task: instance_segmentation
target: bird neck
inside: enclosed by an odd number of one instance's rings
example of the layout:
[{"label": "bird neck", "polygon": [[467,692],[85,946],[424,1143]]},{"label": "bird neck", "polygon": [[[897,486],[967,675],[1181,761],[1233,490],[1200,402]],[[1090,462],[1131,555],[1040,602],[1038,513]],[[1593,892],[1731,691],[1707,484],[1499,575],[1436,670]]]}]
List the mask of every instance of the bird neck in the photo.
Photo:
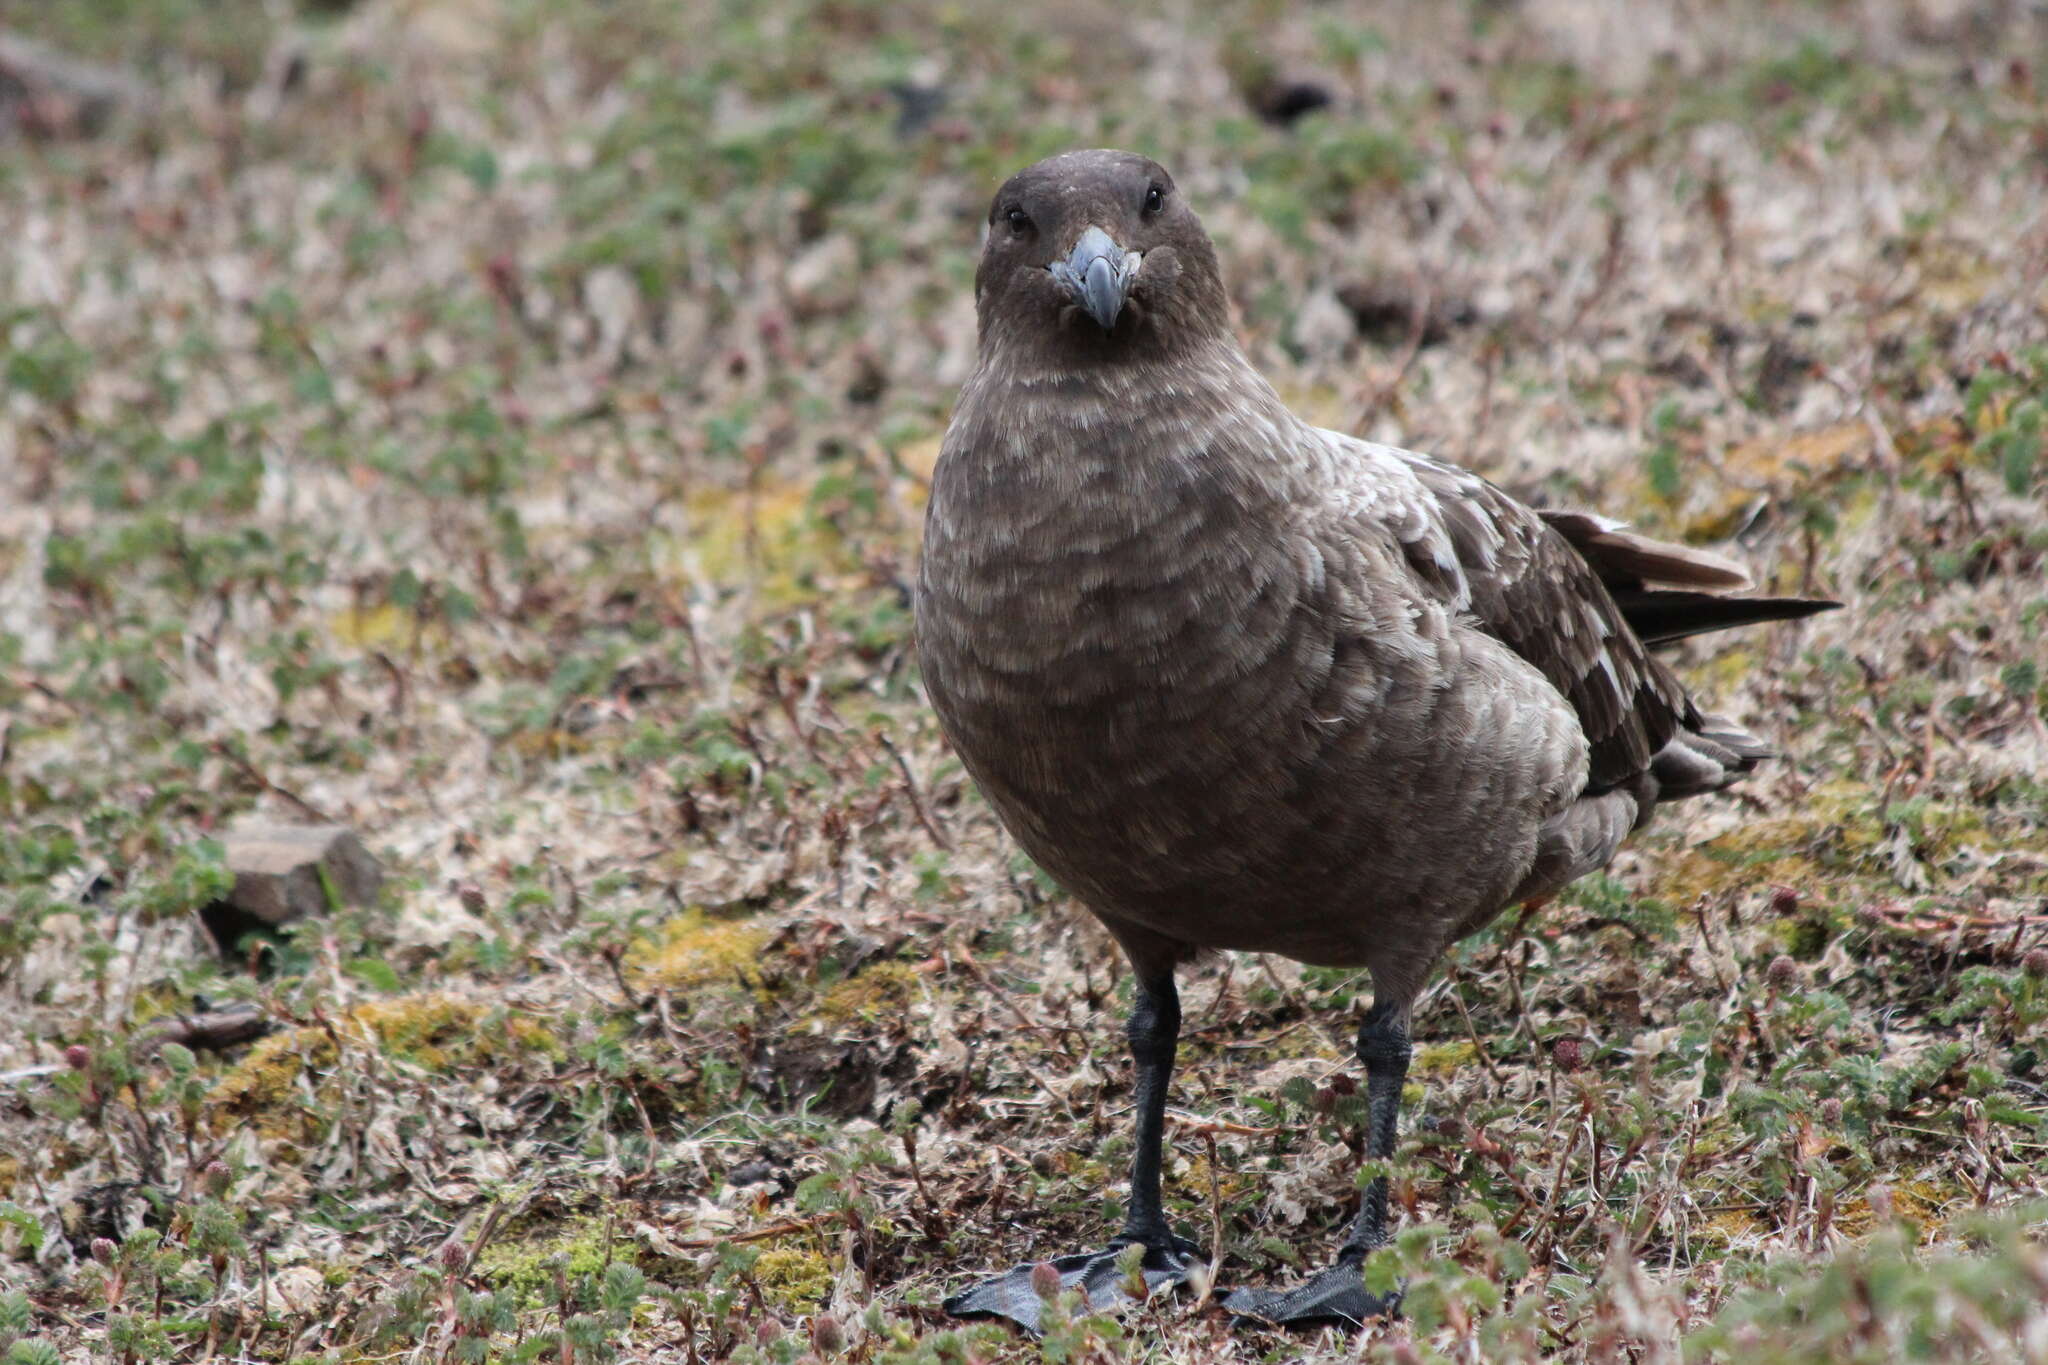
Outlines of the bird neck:
[{"label": "bird neck", "polygon": [[[1122,486],[1135,496],[1152,496],[1192,477],[1218,492],[1217,484],[1282,484],[1300,423],[1228,335],[1168,356],[1131,354],[1112,363],[1074,364],[1056,353],[996,337],[986,337],[981,363],[961,395],[945,446],[982,478],[1003,482],[1021,478],[1043,489]],[[1248,487],[1231,491],[1247,502],[1257,501],[1257,489]]]}]

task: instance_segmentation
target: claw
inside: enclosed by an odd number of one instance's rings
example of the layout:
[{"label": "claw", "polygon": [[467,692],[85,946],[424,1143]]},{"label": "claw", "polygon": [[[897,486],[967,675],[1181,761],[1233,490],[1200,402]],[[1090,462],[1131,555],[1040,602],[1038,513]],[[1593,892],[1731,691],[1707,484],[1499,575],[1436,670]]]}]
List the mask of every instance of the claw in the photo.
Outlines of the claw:
[{"label": "claw", "polygon": [[1238,1290],[1222,1301],[1222,1307],[1237,1317],[1291,1327],[1335,1326],[1356,1328],[1373,1319],[1397,1313],[1400,1293],[1384,1297],[1369,1292],[1364,1285],[1362,1261],[1349,1259],[1340,1261],[1293,1289],[1281,1291],[1252,1289]]},{"label": "claw", "polygon": [[[1040,1333],[1045,1302],[1033,1283],[1034,1265],[1026,1264],[980,1282],[943,1302],[944,1312],[960,1318],[1005,1318],[1035,1335]],[[1131,1293],[1130,1277],[1120,1262],[1124,1247],[1114,1246],[1101,1252],[1069,1254],[1049,1262],[1059,1276],[1059,1292],[1081,1291],[1090,1310],[1120,1312],[1141,1301]],[[1199,1264],[1196,1247],[1177,1238],[1170,1248],[1148,1247],[1140,1266],[1146,1299],[1184,1283]]]}]

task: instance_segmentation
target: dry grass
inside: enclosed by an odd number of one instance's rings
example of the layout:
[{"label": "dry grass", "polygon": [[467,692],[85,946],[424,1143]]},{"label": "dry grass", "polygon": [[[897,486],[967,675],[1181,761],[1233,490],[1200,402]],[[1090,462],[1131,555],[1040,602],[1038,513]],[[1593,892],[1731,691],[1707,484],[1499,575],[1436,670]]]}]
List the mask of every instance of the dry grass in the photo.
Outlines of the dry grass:
[{"label": "dry grass", "polygon": [[[2048,1360],[2048,1259],[2029,1238],[2046,1185],[2048,732],[2043,720],[2048,127],[2033,65],[2048,35],[2023,6],[1741,4],[1652,11],[1550,0],[1440,8],[988,6],[391,0],[346,5],[45,0],[32,36],[147,79],[155,107],[96,126],[61,101],[12,105],[0,173],[0,993],[1,1359],[398,1360],[852,1359]],[[1685,666],[1713,702],[1781,739],[1788,758],[1733,796],[1672,812],[1606,876],[1464,945],[1418,1018],[1423,1052],[1396,1174],[1409,1319],[1350,1339],[1233,1333],[1212,1311],[1066,1323],[1039,1345],[948,1324],[932,1305],[966,1273],[1099,1241],[1120,1211],[1128,1074],[1115,1021],[1130,988],[1100,931],[1017,857],[942,746],[920,697],[905,600],[926,473],[973,344],[969,281],[985,197],[1004,172],[1058,146],[1140,146],[1169,163],[1219,239],[1251,352],[1301,410],[1680,537],[1728,538],[1780,588],[1831,592],[1847,611],[1699,649]],[[1368,987],[1354,975],[1244,959],[1193,972],[1168,1172],[1170,1209],[1238,1281],[1282,1278],[1333,1246],[1362,1142],[1343,1046]],[[302,927],[253,975],[212,957],[192,914],[223,878],[210,832],[249,810],[350,820],[396,872],[380,906]],[[224,1054],[133,1047],[155,1019],[246,998],[282,1029]],[[1322,82],[1335,104],[1289,128],[1260,122],[1247,95],[1293,77]]]}]

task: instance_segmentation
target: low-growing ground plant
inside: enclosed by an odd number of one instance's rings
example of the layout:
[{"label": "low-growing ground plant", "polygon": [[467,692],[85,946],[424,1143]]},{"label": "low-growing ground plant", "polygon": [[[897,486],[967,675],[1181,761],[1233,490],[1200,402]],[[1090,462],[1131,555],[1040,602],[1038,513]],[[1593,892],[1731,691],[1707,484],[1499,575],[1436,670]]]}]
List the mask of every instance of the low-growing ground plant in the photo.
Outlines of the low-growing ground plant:
[{"label": "low-growing ground plant", "polygon": [[[697,1361],[2011,1361],[2044,1359],[2048,1169],[2047,307],[2038,14],[1905,5],[1144,7],[562,4],[549,0],[48,0],[7,13],[0,99],[0,1091],[0,1361]],[[1390,1176],[1401,1233],[1366,1269],[1404,1314],[1348,1339],[1235,1328],[1200,1295],[1115,1318],[1060,1300],[1036,1342],[938,1311],[960,1279],[1075,1244],[1121,1214],[1130,1074],[1116,1020],[1131,996],[1113,944],[1003,837],[923,705],[909,609],[922,507],[952,398],[972,359],[975,238],[993,186],[1018,165],[1072,144],[1141,147],[1172,167],[1219,243],[1247,347],[1299,412],[1465,463],[1532,500],[1584,506],[1743,558],[1773,591],[1838,597],[1843,612],[1680,651],[1689,684],[1784,750],[1741,791],[1664,814],[1610,870],[1463,943],[1418,1010],[1416,1080]],[[1165,1177],[1170,1217],[1214,1256],[1212,1291],[1296,1275],[1336,1243],[1335,1211],[1370,1179],[1348,1041],[1372,993],[1361,974],[1241,957],[1191,970]],[[232,885],[224,838],[248,816],[354,827],[388,872],[380,899],[217,946],[198,914]],[[227,1043],[189,1027],[225,1012],[259,1021]]]}]

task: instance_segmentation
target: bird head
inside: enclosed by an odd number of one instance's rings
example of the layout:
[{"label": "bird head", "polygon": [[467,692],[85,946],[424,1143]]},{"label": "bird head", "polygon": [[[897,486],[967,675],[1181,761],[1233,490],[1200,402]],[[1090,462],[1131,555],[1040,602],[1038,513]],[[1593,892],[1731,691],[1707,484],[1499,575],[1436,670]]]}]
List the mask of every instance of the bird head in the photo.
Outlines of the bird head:
[{"label": "bird head", "polygon": [[1214,251],[1199,221],[1182,199],[1168,173],[1151,159],[1123,151],[1095,149],[1064,153],[1036,163],[1009,178],[991,201],[987,238],[977,276],[977,303],[985,342],[995,333],[1053,348],[1080,348],[1102,355],[1141,355],[1228,330],[1228,310]]}]

